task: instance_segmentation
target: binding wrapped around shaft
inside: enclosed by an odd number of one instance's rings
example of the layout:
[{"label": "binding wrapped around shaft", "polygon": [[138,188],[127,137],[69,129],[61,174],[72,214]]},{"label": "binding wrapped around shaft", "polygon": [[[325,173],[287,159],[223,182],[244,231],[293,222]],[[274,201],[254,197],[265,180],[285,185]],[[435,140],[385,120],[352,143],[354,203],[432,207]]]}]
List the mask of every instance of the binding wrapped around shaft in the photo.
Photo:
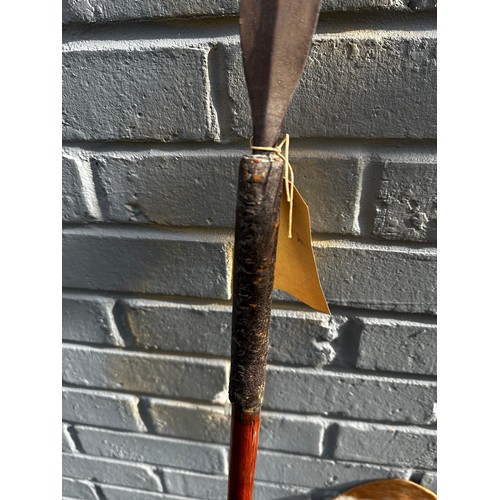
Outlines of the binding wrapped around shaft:
[{"label": "binding wrapped around shaft", "polygon": [[269,329],[277,239],[279,226],[280,206],[283,183],[283,160],[273,153],[268,155],[258,154],[243,157],[240,164],[235,231],[235,241],[233,275],[233,308],[229,396],[232,403],[241,410],[252,412],[260,411],[264,392],[266,367],[269,344]]}]

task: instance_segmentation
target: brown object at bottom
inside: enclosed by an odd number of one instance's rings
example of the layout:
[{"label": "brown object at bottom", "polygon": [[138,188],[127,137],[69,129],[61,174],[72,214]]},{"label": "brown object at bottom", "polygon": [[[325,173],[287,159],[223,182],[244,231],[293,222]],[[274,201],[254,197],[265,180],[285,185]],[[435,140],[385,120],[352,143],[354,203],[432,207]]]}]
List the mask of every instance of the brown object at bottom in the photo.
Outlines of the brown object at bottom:
[{"label": "brown object at bottom", "polygon": [[260,411],[245,411],[233,404],[232,412],[229,477],[228,492],[228,500],[252,500],[254,483],[255,466],[256,462],[258,446],[258,440],[260,424]]},{"label": "brown object at bottom", "polygon": [[366,483],[359,485],[344,492],[340,496],[333,497],[329,500],[437,500],[437,495],[422,486],[407,480],[397,479],[386,479]]}]

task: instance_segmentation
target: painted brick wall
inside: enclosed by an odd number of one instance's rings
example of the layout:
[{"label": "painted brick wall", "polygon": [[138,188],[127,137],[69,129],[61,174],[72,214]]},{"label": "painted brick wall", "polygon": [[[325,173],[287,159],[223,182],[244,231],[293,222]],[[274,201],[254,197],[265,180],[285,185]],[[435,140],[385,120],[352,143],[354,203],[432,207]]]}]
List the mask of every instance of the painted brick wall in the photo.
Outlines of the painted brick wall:
[{"label": "painted brick wall", "polygon": [[[63,132],[63,340],[63,497],[99,500],[225,499],[230,409],[227,398],[230,330],[232,234],[238,160],[247,151],[250,119],[239,49],[237,0],[134,1],[130,0],[65,0],[63,10],[64,119]],[[436,29],[436,3],[431,0],[325,0],[307,68],[284,124],[292,139],[291,154],[299,188],[311,207],[317,259],[332,316],[316,313],[284,293],[275,293],[269,363],[255,495],[258,500],[324,498],[354,482],[385,477],[409,478],[436,491]]]}]

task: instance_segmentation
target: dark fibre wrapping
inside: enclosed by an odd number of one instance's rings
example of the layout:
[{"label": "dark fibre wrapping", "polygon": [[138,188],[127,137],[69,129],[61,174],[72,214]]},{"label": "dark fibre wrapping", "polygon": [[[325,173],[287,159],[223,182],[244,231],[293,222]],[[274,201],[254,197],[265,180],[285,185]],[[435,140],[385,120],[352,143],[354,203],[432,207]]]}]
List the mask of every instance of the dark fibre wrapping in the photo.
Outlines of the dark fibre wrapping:
[{"label": "dark fibre wrapping", "polygon": [[278,229],[283,177],[283,161],[273,153],[272,155],[253,155],[243,157],[240,164],[238,194],[236,214],[233,277],[233,303],[230,382],[229,395],[231,402],[244,410],[258,411],[262,405],[264,391],[266,366],[269,344],[269,329]]}]

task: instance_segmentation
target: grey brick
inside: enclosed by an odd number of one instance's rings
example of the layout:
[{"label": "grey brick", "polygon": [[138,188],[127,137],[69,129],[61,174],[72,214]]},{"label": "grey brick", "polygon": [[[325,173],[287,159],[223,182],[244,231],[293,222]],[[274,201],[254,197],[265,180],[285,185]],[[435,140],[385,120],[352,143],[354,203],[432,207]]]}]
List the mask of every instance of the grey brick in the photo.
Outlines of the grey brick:
[{"label": "grey brick", "polygon": [[106,500],[186,500],[186,497],[182,497],[174,495],[170,495],[161,493],[155,493],[143,491],[135,489],[106,485],[102,485],[101,488],[105,496]]},{"label": "grey brick", "polygon": [[348,460],[388,465],[407,466],[414,468],[436,469],[436,431],[411,427],[394,427],[382,425],[340,422],[337,429],[337,441],[333,458],[343,460]]},{"label": "grey brick", "polygon": [[[227,477],[219,476],[197,474],[191,472],[172,469],[163,469],[162,472],[167,491],[170,493],[177,494],[191,498],[202,498],[212,500],[218,500],[227,496]],[[307,489],[291,485],[283,484],[276,484],[256,481],[254,484],[254,493],[253,498],[256,500],[268,500],[278,498],[282,498],[287,495],[306,493]]]},{"label": "grey brick", "polygon": [[306,486],[314,488],[331,487],[343,483],[354,481],[363,481],[393,477],[408,478],[409,472],[404,469],[352,463],[345,463],[328,460],[262,451],[257,456],[256,479],[300,486]]},{"label": "grey brick", "polygon": [[375,203],[376,212],[373,232],[377,237],[393,240],[401,240],[435,242],[437,233],[437,188],[436,165],[431,163],[403,163],[385,162],[383,166],[381,185]]},{"label": "grey brick", "polygon": [[310,152],[307,154],[293,151],[293,142],[290,157],[295,176],[296,185],[309,207],[311,218],[311,228],[313,232],[322,233],[359,234],[357,219],[357,206],[361,181],[361,166],[358,160],[354,158],[342,158],[331,154]]},{"label": "grey brick", "polygon": [[207,92],[207,49],[180,47],[161,47],[139,50],[130,42],[112,49],[104,41],[98,50],[66,50],[63,55],[63,139],[75,140],[156,140],[166,142],[188,140],[200,141],[213,139],[216,132],[212,123],[212,108]]},{"label": "grey brick", "polygon": [[[126,223],[133,222],[177,226],[206,226],[233,227],[235,215],[237,172],[242,150],[224,150],[215,152],[206,151],[166,153],[161,155],[137,157],[96,156],[92,162],[99,184],[99,192],[105,201],[102,206],[106,208],[103,216],[109,221]],[[295,151],[291,150],[291,155],[297,185],[310,206],[312,231],[346,234],[357,234],[356,207],[360,182],[360,167],[356,158],[342,158],[330,154]]]},{"label": "grey brick", "polygon": [[[153,399],[150,403],[150,415],[155,431],[160,434],[181,438],[227,444],[229,443],[231,417],[229,408],[224,408],[158,400]],[[279,450],[314,455],[321,455],[322,449],[323,431],[324,427],[322,422],[310,417],[302,417],[291,415],[280,415],[263,412],[261,416],[261,426],[259,442],[259,446],[264,449]]]},{"label": "grey brick", "polygon": [[[296,500],[300,500],[304,499],[303,494],[308,493],[309,489],[308,488],[287,484],[275,484],[264,482],[260,482],[256,481],[254,484],[254,500],[274,500],[295,498]],[[297,495],[301,495],[298,498]]]},{"label": "grey brick", "polygon": [[142,349],[153,350],[157,349],[166,351],[184,353],[206,354],[229,357],[230,353],[231,323],[231,307],[215,304],[203,305],[166,301],[137,300],[122,300],[119,304],[136,347]]},{"label": "grey brick", "polygon": [[134,396],[122,394],[113,394],[102,392],[71,388],[63,388],[62,401],[62,414],[64,420],[76,423],[108,427],[125,430],[146,431],[146,428],[140,417],[138,409],[139,398]]},{"label": "grey brick", "polygon": [[154,474],[152,468],[148,466],[139,464],[131,464],[125,462],[83,455],[71,454],[63,454],[63,475],[73,478],[89,480],[101,483],[109,483],[119,485],[135,487],[147,490],[162,491],[162,489],[159,477]]},{"label": "grey brick", "polygon": [[281,311],[274,310],[271,322],[270,345],[268,363],[305,366],[321,366],[332,362],[335,357],[335,351],[331,343],[337,336],[335,318],[317,312]]},{"label": "grey brick", "polygon": [[320,413],[326,415],[347,417],[353,419],[365,419],[405,423],[426,424],[434,421],[434,404],[436,400],[436,386],[434,382],[372,376],[326,371],[322,372],[310,369],[284,368],[268,366],[264,404],[266,410]]},{"label": "grey brick", "polygon": [[435,10],[437,7],[437,0],[410,0],[406,2],[408,6],[411,10],[418,11]]},{"label": "grey brick", "polygon": [[171,469],[165,468],[161,470],[163,478],[163,484],[165,484],[167,493],[178,494],[190,498],[201,498],[211,500],[218,500],[227,496],[227,477],[221,476],[194,473],[190,471],[183,471],[176,469]]},{"label": "grey brick", "polygon": [[327,242],[315,242],[315,255],[322,284],[327,300],[332,303],[334,310],[335,304],[370,309],[428,313],[436,313],[436,253],[431,250],[418,250],[396,247],[384,247],[337,241]]},{"label": "grey brick", "polygon": [[96,220],[99,218],[94,207],[89,199],[91,195],[88,191],[82,178],[80,160],[63,155],[62,164],[62,221],[70,223],[83,223]]},{"label": "grey brick", "polygon": [[231,419],[229,408],[222,408],[218,407],[154,399],[149,401],[149,416],[156,433],[173,437],[190,439],[199,441],[228,444],[229,440],[230,423]]},{"label": "grey brick", "polygon": [[185,468],[196,471],[212,473],[226,473],[227,467],[227,453],[224,447],[210,444],[203,444],[175,439],[146,435],[119,432],[81,427],[77,427],[79,439],[86,453],[137,462],[142,462],[176,468]]},{"label": "grey brick", "polygon": [[[142,349],[158,349],[186,353],[207,354],[230,357],[231,307],[216,304],[199,305],[165,301],[128,300],[119,303],[136,346]],[[330,342],[335,338],[334,319],[319,313],[272,309],[269,362],[314,366],[329,363],[335,354]]]},{"label": "grey brick", "polygon": [[227,393],[228,362],[215,360],[162,355],[144,354],[133,352],[122,352],[78,346],[68,346],[63,347],[63,380],[70,384],[97,388],[114,389],[168,397],[186,398],[209,401],[220,399],[219,393]]},{"label": "grey brick", "polygon": [[131,157],[98,156],[93,159],[92,163],[107,210],[104,215],[108,221],[126,223],[135,222],[168,226],[205,226],[233,227],[235,218],[236,194],[238,167],[243,151],[222,151],[215,155],[208,150],[204,152],[184,152],[166,153],[157,156]]},{"label": "grey brick", "polygon": [[63,284],[67,287],[191,296],[228,299],[230,294],[229,262],[231,245],[226,237],[218,234],[198,235],[188,232],[182,232],[151,230],[139,230],[91,228],[65,229],[63,236]]},{"label": "grey brick", "polygon": [[362,330],[359,343],[359,351],[356,363],[357,368],[368,370],[376,370],[400,372],[428,375],[436,375],[437,369],[437,338],[435,325],[414,323],[414,322],[371,319],[362,318]]},{"label": "grey brick", "polygon": [[404,11],[409,9],[414,10],[433,10],[436,6],[436,0],[323,0],[321,5],[322,11],[348,11],[352,10],[356,11],[363,10],[385,10]]},{"label": "grey brick", "polygon": [[62,493],[66,496],[84,500],[99,500],[94,486],[91,482],[85,481],[81,481],[63,477],[62,480]]},{"label": "grey brick", "polygon": [[68,431],[68,426],[64,424],[62,426],[62,451],[65,452],[71,453],[76,451],[76,448],[72,438],[71,437]]},{"label": "grey brick", "polygon": [[262,444],[262,448],[279,451],[319,456],[322,452],[322,446],[324,430],[324,425],[320,420],[309,417],[302,417],[290,415],[279,415],[263,412],[261,419],[260,441]]},{"label": "grey brick", "polygon": [[321,455],[324,431],[324,427],[321,421],[307,416],[307,418],[289,415],[273,415],[263,411],[261,423],[261,437],[262,447],[270,450],[283,451],[305,455]]},{"label": "grey brick", "polygon": [[209,2],[202,0],[185,0],[174,2],[158,2],[154,0],[148,0],[137,2],[130,0],[90,0],[84,3],[78,0],[63,0],[63,22],[98,22],[119,21],[131,19],[141,19],[175,17],[234,15],[238,14],[238,0],[217,0]]},{"label": "grey brick", "polygon": [[[76,0],[63,0],[63,22],[99,22],[120,21],[132,19],[147,19],[175,17],[212,16],[234,16],[238,14],[238,0],[216,0],[209,2],[202,0],[185,0],[174,2],[158,2],[154,0],[148,0],[137,2],[130,0],[90,0],[83,2]],[[324,0],[322,4],[322,11],[379,10],[379,9],[400,11],[409,10],[435,10],[436,0],[383,0]]]},{"label": "grey brick", "polygon": [[437,473],[431,472],[426,471],[423,476],[420,484],[426,488],[434,492],[435,493],[437,493]]},{"label": "grey brick", "polygon": [[[435,34],[375,32],[360,34],[340,33],[317,38],[313,43],[308,63],[283,125],[283,129],[293,137],[343,137],[432,138],[436,137],[436,47]],[[236,135],[246,137],[251,136],[248,96],[243,77],[240,47],[232,46],[228,51],[228,70],[230,101],[232,105],[232,130]]]},{"label": "grey brick", "polygon": [[118,346],[123,346],[124,342],[120,336],[115,325],[112,312],[115,300],[103,297],[97,297],[79,294],[63,294],[62,311],[62,337],[66,340]]}]

